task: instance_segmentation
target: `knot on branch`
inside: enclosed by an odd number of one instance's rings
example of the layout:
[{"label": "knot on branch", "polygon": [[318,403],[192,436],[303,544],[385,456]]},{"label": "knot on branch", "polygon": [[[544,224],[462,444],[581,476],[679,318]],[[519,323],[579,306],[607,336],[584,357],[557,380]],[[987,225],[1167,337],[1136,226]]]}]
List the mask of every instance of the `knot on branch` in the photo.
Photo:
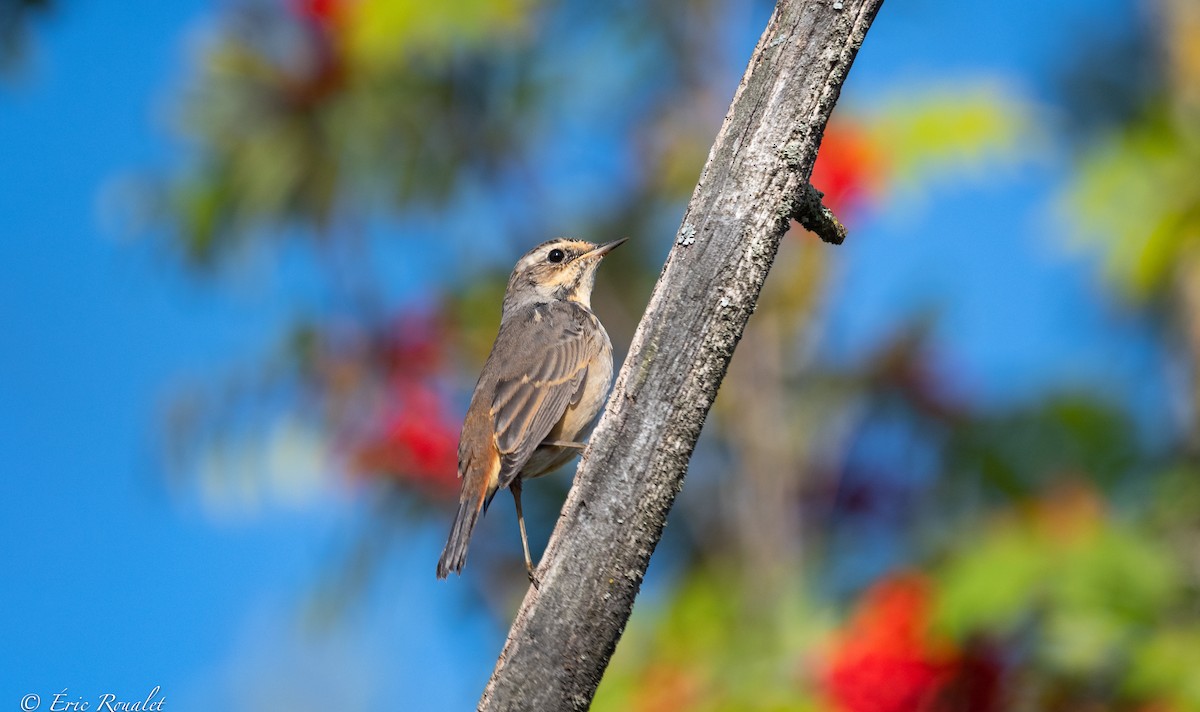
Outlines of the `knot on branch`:
[{"label": "knot on branch", "polygon": [[795,204],[795,210],[792,217],[806,229],[812,232],[825,242],[835,244],[842,244],[847,235],[847,230],[830,209],[822,203],[823,194],[809,183],[805,181]]}]

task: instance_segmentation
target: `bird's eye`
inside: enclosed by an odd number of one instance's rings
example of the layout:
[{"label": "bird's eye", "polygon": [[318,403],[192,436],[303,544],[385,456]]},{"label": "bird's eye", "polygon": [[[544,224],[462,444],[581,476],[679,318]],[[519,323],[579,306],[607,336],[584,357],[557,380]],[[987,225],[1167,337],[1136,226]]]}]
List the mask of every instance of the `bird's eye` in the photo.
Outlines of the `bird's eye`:
[{"label": "bird's eye", "polygon": [[564,251],[560,249],[552,249],[548,254],[548,260],[552,263],[560,263],[564,260],[566,256]]}]

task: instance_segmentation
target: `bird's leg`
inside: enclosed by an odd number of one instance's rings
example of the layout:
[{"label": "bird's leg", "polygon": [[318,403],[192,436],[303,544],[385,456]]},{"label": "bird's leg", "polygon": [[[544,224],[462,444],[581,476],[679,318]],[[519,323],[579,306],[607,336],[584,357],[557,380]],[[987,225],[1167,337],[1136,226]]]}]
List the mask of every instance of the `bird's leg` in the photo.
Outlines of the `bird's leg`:
[{"label": "bird's leg", "polygon": [[547,440],[540,443],[544,446],[550,446],[568,448],[578,449],[582,450],[586,447],[586,443],[558,440]]},{"label": "bird's leg", "polygon": [[524,558],[528,576],[531,583],[536,590],[539,584],[535,575],[527,540],[527,536],[523,516],[521,501],[521,477],[516,477],[512,482],[509,487],[514,499],[523,549]]}]

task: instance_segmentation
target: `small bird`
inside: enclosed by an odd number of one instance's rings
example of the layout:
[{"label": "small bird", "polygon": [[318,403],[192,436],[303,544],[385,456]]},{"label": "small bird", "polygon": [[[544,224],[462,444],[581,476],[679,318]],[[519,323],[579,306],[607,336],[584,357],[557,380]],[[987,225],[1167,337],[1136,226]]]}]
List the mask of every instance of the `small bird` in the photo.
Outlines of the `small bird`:
[{"label": "small bird", "polygon": [[521,481],[550,473],[579,454],[612,385],[613,369],[610,338],[589,305],[596,273],[602,258],[626,239],[598,245],[586,241],[560,238],[537,245],[518,261],[506,287],[499,332],[475,388],[462,429],[459,446],[460,503],[446,545],[436,568],[439,580],[452,572],[461,573],[474,527],[498,490],[508,487],[514,498],[527,572],[535,589],[538,585],[531,560],[521,506]]}]

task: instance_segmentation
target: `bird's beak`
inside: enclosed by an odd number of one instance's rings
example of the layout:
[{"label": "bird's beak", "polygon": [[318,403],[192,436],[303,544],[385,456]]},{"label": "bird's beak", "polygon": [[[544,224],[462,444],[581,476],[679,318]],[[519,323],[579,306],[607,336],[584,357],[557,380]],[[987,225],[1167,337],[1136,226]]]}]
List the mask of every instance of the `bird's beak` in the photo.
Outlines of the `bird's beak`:
[{"label": "bird's beak", "polygon": [[602,257],[628,240],[630,238],[623,238],[599,246],[588,252],[585,256],[598,258]]}]

